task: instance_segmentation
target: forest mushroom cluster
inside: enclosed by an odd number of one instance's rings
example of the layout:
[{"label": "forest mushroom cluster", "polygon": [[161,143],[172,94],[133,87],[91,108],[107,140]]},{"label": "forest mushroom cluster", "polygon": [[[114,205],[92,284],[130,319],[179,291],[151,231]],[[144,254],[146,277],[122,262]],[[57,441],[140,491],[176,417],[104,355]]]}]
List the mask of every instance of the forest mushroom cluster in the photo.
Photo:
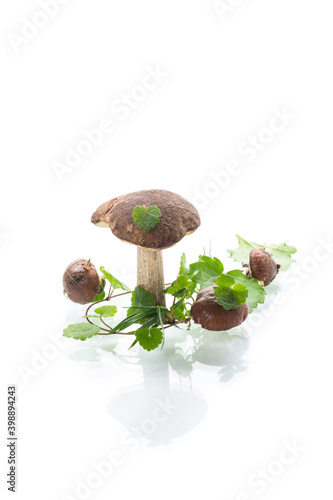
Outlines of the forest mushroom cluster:
[{"label": "forest mushroom cluster", "polygon": [[[84,318],[87,322],[70,325],[64,330],[64,336],[82,340],[98,335],[109,335],[113,334],[134,335],[133,347],[137,342],[146,350],[152,350],[165,342],[165,329],[182,324],[190,330],[192,321],[205,329],[213,331],[227,331],[242,324],[251,312],[264,302],[266,294],[264,289],[274,280],[280,269],[286,270],[293,261],[291,256],[297,250],[285,243],[278,245],[259,245],[245,240],[237,235],[240,247],[228,251],[232,259],[240,263],[247,270],[239,269],[225,271],[224,266],[218,258],[207,255],[200,255],[197,261],[187,265],[186,256],[182,254],[178,273],[170,284],[165,284],[162,252],[180,242],[184,236],[194,233],[200,225],[200,217],[196,207],[179,195],[165,190],[157,189],[135,192],[115,197],[99,206],[92,216],[91,221],[94,225],[110,229],[114,236],[123,241],[137,246],[137,285],[133,291],[102,266],[99,274],[90,260],[78,259],[67,267],[63,277],[64,295],[74,302],[88,305]],[[107,321],[118,313],[116,305],[100,305],[126,293],[131,294],[131,303],[126,316],[113,327]],[[173,304],[168,304],[167,296]],[[89,311],[94,307],[93,315]],[[115,294],[119,289],[121,294]]]}]

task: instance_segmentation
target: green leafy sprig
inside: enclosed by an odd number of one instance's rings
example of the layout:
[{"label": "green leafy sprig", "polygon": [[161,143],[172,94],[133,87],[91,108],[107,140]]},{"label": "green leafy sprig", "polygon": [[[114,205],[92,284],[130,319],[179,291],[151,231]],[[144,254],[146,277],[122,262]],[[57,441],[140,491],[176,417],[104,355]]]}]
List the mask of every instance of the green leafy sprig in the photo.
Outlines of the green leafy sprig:
[{"label": "green leafy sprig", "polygon": [[135,222],[139,228],[146,232],[151,231],[159,222],[161,215],[161,210],[155,205],[147,207],[141,206],[136,206],[133,211],[132,216]]},{"label": "green leafy sprig", "polygon": [[[79,323],[70,325],[63,331],[63,336],[83,341],[97,335],[108,335],[119,334],[136,336],[130,347],[138,343],[144,349],[150,351],[164,345],[166,329],[181,324],[187,324],[189,329],[191,322],[191,307],[198,292],[207,287],[213,286],[217,302],[226,310],[237,309],[247,300],[250,312],[265,302],[266,292],[256,279],[249,279],[242,270],[233,270],[225,272],[224,266],[218,258],[205,255],[200,255],[197,261],[187,266],[186,256],[182,253],[178,274],[175,280],[165,288],[164,293],[173,297],[172,305],[168,308],[156,305],[153,295],[148,291],[139,286],[132,290],[103,267],[99,268],[104,278],[104,288],[94,302],[90,304],[84,317],[88,323]],[[248,262],[251,250],[256,247],[264,248],[272,253],[276,261],[280,264],[282,269],[287,269],[293,260],[290,256],[296,252],[295,248],[285,244],[264,246],[249,242],[238,236],[239,245],[237,249],[229,251],[231,257],[244,264]],[[109,318],[113,318],[118,312],[116,305],[99,305],[102,303],[126,294],[131,294],[131,304],[127,309],[126,317],[122,319],[114,326],[110,326],[107,322]],[[148,218],[141,220],[141,225],[147,228],[152,225],[151,213]],[[109,283],[109,293],[105,293],[105,283]],[[95,318],[99,320],[101,325],[94,323]],[[115,290],[122,291],[114,296]],[[94,311],[90,314],[91,307],[95,307]],[[147,216],[150,207],[149,208],[145,209]]]},{"label": "green leafy sprig", "polygon": [[236,235],[239,245],[236,249],[232,250],[228,250],[230,257],[242,264],[247,264],[249,260],[249,255],[251,251],[255,248],[261,248],[272,254],[273,258],[277,264],[281,265],[281,270],[286,271],[294,261],[294,260],[291,256],[297,252],[296,248],[287,244],[286,242],[277,245],[275,244],[271,244],[265,245],[252,242],[246,240],[240,236]]}]

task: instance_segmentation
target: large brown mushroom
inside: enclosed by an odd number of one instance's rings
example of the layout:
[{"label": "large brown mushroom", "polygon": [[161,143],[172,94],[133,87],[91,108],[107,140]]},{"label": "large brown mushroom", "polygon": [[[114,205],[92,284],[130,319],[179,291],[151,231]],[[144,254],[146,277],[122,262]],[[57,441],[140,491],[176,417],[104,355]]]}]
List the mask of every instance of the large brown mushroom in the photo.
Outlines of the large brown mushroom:
[{"label": "large brown mushroom", "polygon": [[196,300],[191,309],[191,314],[195,322],[201,325],[205,329],[213,331],[225,331],[240,325],[247,317],[249,313],[249,307],[247,302],[244,303],[236,309],[230,310],[226,310],[218,303],[214,293],[214,285],[201,290],[198,294]]},{"label": "large brown mushroom", "polygon": [[[200,217],[195,207],[182,197],[172,192],[157,189],[155,190],[145,190],[127,194],[110,200],[100,206],[92,216],[91,221],[97,226],[110,228],[113,234],[121,240],[128,242],[137,246],[137,284],[152,293],[158,305],[165,306],[163,262],[162,251],[176,244],[185,236],[195,231],[200,226]],[[150,207],[156,205],[162,214],[156,226],[147,233],[138,227],[133,218],[133,210],[138,206]]]}]

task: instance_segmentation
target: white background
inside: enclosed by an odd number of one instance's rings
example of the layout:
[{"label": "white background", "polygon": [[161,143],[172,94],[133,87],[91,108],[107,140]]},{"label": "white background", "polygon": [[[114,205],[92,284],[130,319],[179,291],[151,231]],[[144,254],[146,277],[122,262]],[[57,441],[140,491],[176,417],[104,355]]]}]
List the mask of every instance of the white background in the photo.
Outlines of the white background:
[{"label": "white background", "polygon": [[[85,498],[156,499],[184,498],[222,500],[328,498],[332,496],[331,468],[332,432],[332,356],[331,293],[332,249],[319,242],[332,239],[331,181],[332,155],[332,3],[327,0],[249,0],[224,2],[230,9],[223,14],[211,0],[71,1],[60,7],[52,19],[38,16],[41,8],[37,1],[1,2],[1,199],[0,226],[2,343],[1,354],[1,401],[4,418],[7,383],[18,385],[18,499],[74,499],[77,484],[96,472],[93,464],[105,461],[117,449],[123,454],[122,464]],[[135,285],[136,249],[90,223],[91,214],[102,202],[121,194],[151,187],[173,190],[199,206],[202,228],[164,253],[166,282],[174,279],[183,250],[191,262],[205,249],[222,259],[227,269],[234,267],[225,250],[236,246],[236,233],[260,243],[288,241],[298,248],[297,261],[286,284],[280,275],[270,292],[282,291],[282,303],[263,307],[255,328],[204,338],[204,350],[192,365],[191,375],[181,375],[178,353],[193,352],[193,339],[180,332],[182,350],[176,352],[172,332],[165,350],[144,354],[138,349],[128,354],[128,339],[92,339],[84,343],[67,340],[61,347],[48,351],[68,323],[79,320],[84,309],[69,302],[62,295],[62,275],[67,264],[78,257],[91,258],[96,266],[104,265],[131,286]],[[93,130],[106,118],[114,120],[115,128],[79,165],[59,178],[54,171],[54,162],[64,163],[67,150],[84,139],[83,130]],[[124,120],[110,105],[141,84],[149,66],[168,74]],[[158,401],[169,398],[178,409],[144,441],[121,442],[130,426],[150,419]],[[277,110],[294,116],[281,132],[264,132]],[[1,488],[6,492],[6,420],[1,418]],[[250,157],[238,147],[256,135],[271,141]],[[211,177],[222,173],[232,159],[238,162],[237,172],[220,187]],[[287,466],[280,463],[287,442],[302,449]],[[31,39],[19,39],[29,19],[46,25],[29,31]],[[248,484],[263,468],[271,471],[260,487]],[[54,353],[53,360],[35,361],[44,353]],[[22,377],[22,368],[34,368],[33,375]]]}]

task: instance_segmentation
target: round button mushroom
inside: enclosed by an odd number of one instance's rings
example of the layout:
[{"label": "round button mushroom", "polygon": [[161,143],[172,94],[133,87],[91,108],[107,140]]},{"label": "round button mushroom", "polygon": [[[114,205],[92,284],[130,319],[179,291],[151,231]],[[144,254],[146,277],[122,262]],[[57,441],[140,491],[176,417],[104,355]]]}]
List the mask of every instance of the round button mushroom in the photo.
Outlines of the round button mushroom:
[{"label": "round button mushroom", "polygon": [[260,248],[256,248],[251,251],[250,255],[249,268],[247,272],[248,279],[255,278],[265,286],[269,285],[275,278],[280,269],[280,265],[276,264],[271,254],[264,250]]},{"label": "round button mushroom", "polygon": [[201,325],[205,329],[212,331],[225,331],[238,326],[246,319],[249,313],[249,307],[247,302],[244,303],[236,309],[230,310],[226,310],[218,303],[214,293],[214,285],[201,290],[198,294],[196,300],[191,309],[191,314],[195,322]]},{"label": "round button mushroom", "polygon": [[104,285],[104,279],[98,275],[95,267],[89,260],[81,259],[77,259],[68,266],[63,276],[63,287],[65,296],[75,303],[84,304],[91,303],[103,289]]},{"label": "round button mushroom", "polygon": [[[200,225],[200,217],[195,207],[181,196],[171,192],[157,189],[158,190],[144,190],[124,195],[110,200],[99,207],[92,216],[92,222],[97,226],[110,228],[113,234],[121,240],[128,242],[137,246],[137,284],[153,294],[157,305],[165,306],[164,280],[162,250],[166,249],[176,244],[186,235],[193,233]],[[157,206],[161,214],[159,221],[151,230],[147,231],[139,228],[133,217],[133,211],[137,206],[147,208]]]}]

